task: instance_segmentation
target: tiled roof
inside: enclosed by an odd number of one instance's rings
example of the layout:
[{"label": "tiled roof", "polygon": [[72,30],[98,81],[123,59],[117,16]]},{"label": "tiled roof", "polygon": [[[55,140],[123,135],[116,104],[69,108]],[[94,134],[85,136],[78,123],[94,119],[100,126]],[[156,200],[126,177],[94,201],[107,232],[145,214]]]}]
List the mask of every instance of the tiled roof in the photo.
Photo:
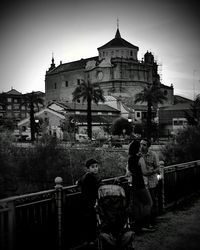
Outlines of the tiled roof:
[{"label": "tiled roof", "polygon": [[191,109],[191,103],[180,103],[166,107],[159,108],[162,110],[173,110],[171,111],[176,110],[186,110]]},{"label": "tiled roof", "polygon": [[18,90],[12,89],[10,91],[6,92],[6,94],[15,95],[22,95],[22,93],[17,91]]},{"label": "tiled roof", "polygon": [[93,57],[84,59],[80,59],[80,60],[67,63],[61,64],[54,69],[47,73],[57,73],[63,71],[70,71],[74,70],[83,69],[85,68],[87,62],[91,60],[93,60],[97,61],[98,59],[97,55],[96,57]]},{"label": "tiled roof", "polygon": [[98,50],[101,49],[116,47],[122,47],[133,48],[138,50],[139,48],[136,46],[128,42],[122,38],[121,37],[119,30],[117,28],[117,31],[114,39],[113,39],[104,45],[98,48]]},{"label": "tiled roof", "polygon": [[123,104],[129,108],[130,110],[130,108],[138,111],[147,111],[147,105],[141,105],[135,104],[135,103],[132,97],[122,97],[121,99]]},{"label": "tiled roof", "polygon": [[[53,102],[55,103],[62,106],[63,108],[68,109],[75,110],[86,111],[87,109],[87,104],[85,103],[81,104],[83,103],[74,103],[62,102],[56,101],[58,102]],[[108,112],[113,112],[120,113],[120,111],[116,109],[105,104],[101,104],[95,105],[97,104],[92,104],[91,108],[93,112],[94,111],[98,111],[101,112],[99,111]]]},{"label": "tiled roof", "polygon": [[[87,104],[83,103],[84,104],[80,103],[76,103],[76,104],[68,102],[56,102],[67,108],[79,110],[87,110]],[[91,107],[93,111],[101,111],[114,112],[118,112],[120,111],[116,109],[109,106],[105,104],[92,104],[92,107]]]},{"label": "tiled roof", "polygon": [[192,103],[193,101],[192,100],[178,95],[174,95],[174,102],[175,104],[180,103]]}]

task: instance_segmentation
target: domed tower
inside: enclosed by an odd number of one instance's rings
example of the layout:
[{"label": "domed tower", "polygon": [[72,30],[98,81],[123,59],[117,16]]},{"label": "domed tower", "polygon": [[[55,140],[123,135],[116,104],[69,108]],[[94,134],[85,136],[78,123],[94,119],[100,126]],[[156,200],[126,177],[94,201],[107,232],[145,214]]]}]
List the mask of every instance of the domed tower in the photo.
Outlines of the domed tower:
[{"label": "domed tower", "polygon": [[137,58],[137,54],[139,49],[138,47],[128,42],[122,38],[118,27],[115,36],[116,37],[104,45],[98,48],[99,56],[99,60],[106,59],[119,58],[132,59],[136,61],[138,60]]}]

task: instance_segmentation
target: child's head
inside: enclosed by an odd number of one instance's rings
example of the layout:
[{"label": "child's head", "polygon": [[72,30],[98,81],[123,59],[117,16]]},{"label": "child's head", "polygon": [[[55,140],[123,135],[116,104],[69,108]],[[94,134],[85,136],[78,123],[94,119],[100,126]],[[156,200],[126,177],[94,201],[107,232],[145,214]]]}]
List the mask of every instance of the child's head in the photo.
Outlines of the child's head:
[{"label": "child's head", "polygon": [[86,165],[87,170],[91,173],[96,174],[98,173],[98,165],[99,165],[98,161],[92,158],[87,160],[85,165]]}]

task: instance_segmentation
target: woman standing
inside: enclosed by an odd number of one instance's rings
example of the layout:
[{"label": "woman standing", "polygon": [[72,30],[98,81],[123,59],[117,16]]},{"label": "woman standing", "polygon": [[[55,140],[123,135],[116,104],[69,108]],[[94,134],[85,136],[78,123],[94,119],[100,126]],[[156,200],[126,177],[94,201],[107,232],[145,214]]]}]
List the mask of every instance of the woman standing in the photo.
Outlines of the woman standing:
[{"label": "woman standing", "polygon": [[[133,212],[135,221],[134,222],[134,231],[137,233],[135,234],[140,233],[144,231],[149,231],[146,227],[149,223],[147,218],[150,218],[150,214],[152,205],[152,201],[151,197],[147,188],[147,180],[148,180],[145,176],[147,172],[146,167],[146,165],[144,159],[139,153],[140,146],[140,142],[136,140],[133,140],[129,146],[129,152],[128,150],[129,155],[128,160],[128,170],[131,172],[132,176],[132,181],[133,203]],[[152,230],[150,229],[149,229],[150,232]]]}]

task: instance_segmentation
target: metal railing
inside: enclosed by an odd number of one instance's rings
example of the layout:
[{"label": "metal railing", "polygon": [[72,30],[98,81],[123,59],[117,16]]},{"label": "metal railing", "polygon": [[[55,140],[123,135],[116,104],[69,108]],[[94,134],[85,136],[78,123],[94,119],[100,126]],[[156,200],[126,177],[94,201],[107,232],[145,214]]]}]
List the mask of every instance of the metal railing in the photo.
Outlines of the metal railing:
[{"label": "metal railing", "polygon": [[164,181],[163,190],[163,198],[164,206],[167,207],[171,206],[183,199],[186,196],[194,192],[200,188],[200,181],[199,183],[200,175],[200,160],[196,161],[194,161],[185,163],[168,166],[164,168],[164,174],[163,183]]},{"label": "metal railing", "polygon": [[[83,216],[82,215],[80,191],[76,185],[67,187],[62,187],[62,178],[58,177],[55,180],[56,184],[54,189],[30,194],[12,197],[0,200],[0,249],[5,250],[25,249],[52,248],[60,250],[63,249],[70,249],[84,241],[82,237],[82,233],[84,229],[84,225],[82,220]],[[161,178],[159,184],[159,205],[161,212],[165,208],[174,204],[187,195],[199,189],[200,187],[200,160],[171,166],[164,167],[163,162],[160,162],[162,171]],[[122,177],[112,178],[102,181],[105,183],[111,182],[112,183],[119,180],[126,192],[128,198],[130,189],[126,178]]]}]

